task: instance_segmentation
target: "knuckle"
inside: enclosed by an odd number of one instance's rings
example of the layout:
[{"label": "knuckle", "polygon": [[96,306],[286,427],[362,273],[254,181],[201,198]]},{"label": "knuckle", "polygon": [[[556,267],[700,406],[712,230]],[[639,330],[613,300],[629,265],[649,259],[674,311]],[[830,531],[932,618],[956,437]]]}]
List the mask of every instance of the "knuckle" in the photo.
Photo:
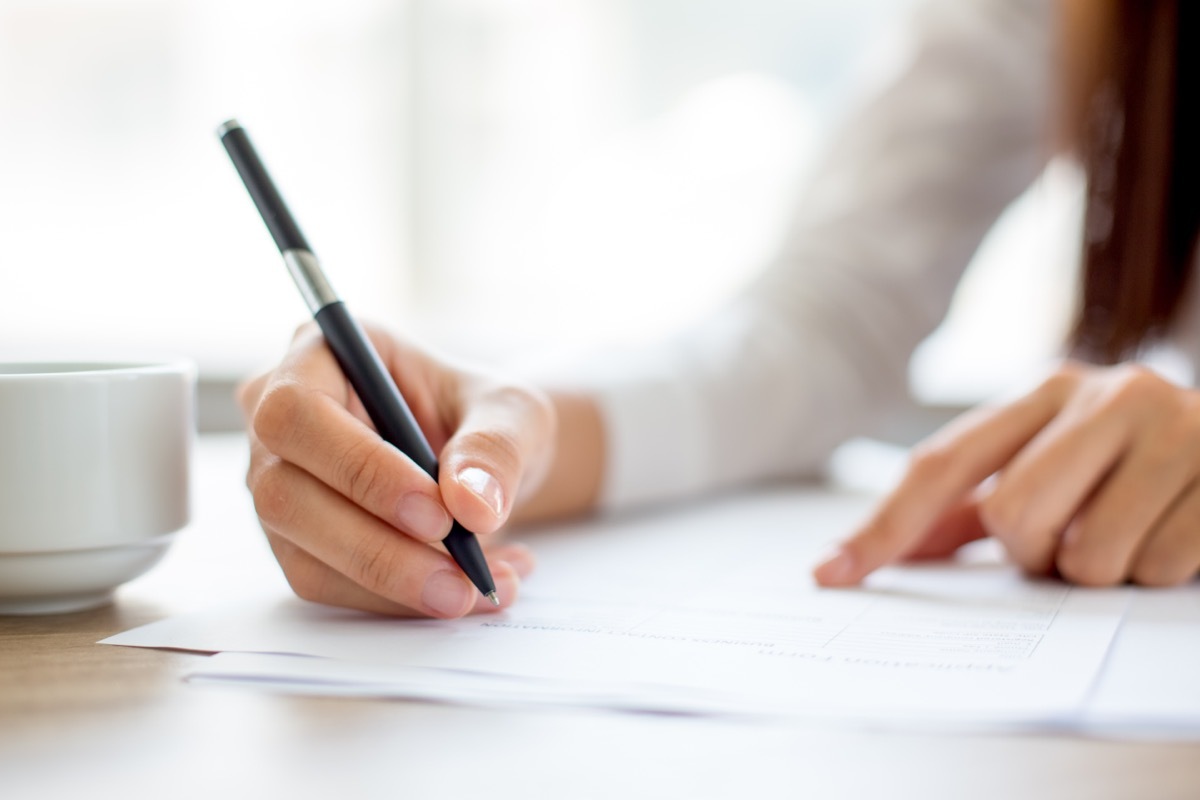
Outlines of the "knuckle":
[{"label": "knuckle", "polygon": [[258,472],[251,491],[256,511],[260,519],[270,527],[286,528],[295,510],[293,482],[287,473],[287,469],[279,463],[267,466]]},{"label": "knuckle", "polygon": [[979,502],[979,515],[982,525],[989,535],[997,539],[1003,546],[1010,559],[1025,571],[1036,574],[1044,573],[1050,568],[1053,549],[1051,543],[1054,532],[1030,519],[1026,511],[1026,502],[1010,492],[997,490],[988,494]]},{"label": "knuckle", "polygon": [[1056,565],[1061,576],[1072,583],[1087,587],[1103,587],[1115,585],[1125,577],[1122,566],[1110,559],[1105,559],[1102,554],[1080,547],[1064,547],[1059,553],[1056,559]]},{"label": "knuckle", "polygon": [[489,406],[503,409],[510,418],[519,419],[542,419],[554,416],[553,404],[546,393],[530,385],[518,382],[498,382],[488,380],[478,394]]},{"label": "knuckle", "polygon": [[548,394],[541,390],[531,386],[519,385],[508,385],[501,390],[513,400],[511,402],[518,403],[524,408],[526,417],[536,420],[549,421],[552,425],[556,420],[556,413],[554,405]]},{"label": "knuckle", "polygon": [[264,461],[252,454],[247,467],[245,475],[245,487],[253,494],[260,483],[263,474],[272,464],[268,461]]},{"label": "knuckle", "polygon": [[1113,368],[1110,386],[1101,404],[1116,407],[1141,407],[1160,398],[1167,385],[1161,377],[1144,366],[1136,364],[1124,364]]},{"label": "knuckle", "polygon": [[268,460],[256,453],[252,447],[246,467],[244,477],[244,485],[252,494],[257,484],[262,472],[270,463]]},{"label": "knuckle", "polygon": [[1031,548],[1018,548],[1009,543],[1004,543],[1004,550],[1010,560],[1026,575],[1036,577],[1045,577],[1052,571],[1053,559],[1052,553],[1041,552]]},{"label": "knuckle", "polygon": [[482,391],[482,396],[487,398],[488,404],[508,409],[521,416],[531,413],[535,415],[553,414],[553,406],[548,396],[542,391],[531,385],[509,381],[499,382],[489,381]]},{"label": "knuckle", "polygon": [[347,571],[347,576],[360,585],[377,594],[393,599],[395,579],[398,567],[395,551],[384,542],[365,537],[357,542],[350,554]]},{"label": "knuckle", "polygon": [[256,438],[273,451],[287,445],[293,436],[307,399],[308,391],[293,383],[279,383],[267,389],[259,402],[252,419],[252,427]]},{"label": "knuckle", "polygon": [[316,331],[317,327],[315,321],[309,320],[296,326],[293,332],[292,341],[294,343],[310,335]]},{"label": "knuckle", "polygon": [[245,379],[239,382],[234,388],[234,399],[242,412],[244,420],[249,420],[257,405],[263,387],[269,378],[269,373]]},{"label": "knuckle", "polygon": [[1186,569],[1181,567],[1179,563],[1169,558],[1156,554],[1146,554],[1135,564],[1130,577],[1136,584],[1152,587],[1164,587],[1176,585],[1182,583],[1191,577]]},{"label": "knuckle", "polygon": [[387,471],[380,465],[376,447],[369,443],[357,442],[348,447],[338,458],[334,466],[334,473],[339,486],[343,487],[349,497],[358,505],[366,506],[371,499],[379,496],[384,489]]},{"label": "knuckle", "polygon": [[519,474],[523,459],[520,444],[512,433],[502,430],[489,429],[472,431],[464,435],[460,442],[462,450],[481,456],[503,473],[508,475]]},{"label": "knuckle", "polygon": [[1023,504],[1012,499],[1007,492],[997,490],[990,493],[979,502],[979,517],[985,529],[991,535],[1007,540],[1019,538],[1021,534]]},{"label": "knuckle", "polygon": [[1059,397],[1072,391],[1083,379],[1088,371],[1088,367],[1080,362],[1068,359],[1058,366],[1048,377],[1044,379],[1039,387],[1041,393]]},{"label": "knuckle", "polygon": [[280,464],[281,459],[269,451],[258,442],[251,441],[249,449],[249,457],[247,461],[245,473],[245,487],[253,492],[263,472],[270,468]]},{"label": "knuckle", "polygon": [[533,401],[535,393],[525,386],[507,382],[493,385],[487,391],[487,397],[490,403],[497,405],[520,409],[525,407]]}]

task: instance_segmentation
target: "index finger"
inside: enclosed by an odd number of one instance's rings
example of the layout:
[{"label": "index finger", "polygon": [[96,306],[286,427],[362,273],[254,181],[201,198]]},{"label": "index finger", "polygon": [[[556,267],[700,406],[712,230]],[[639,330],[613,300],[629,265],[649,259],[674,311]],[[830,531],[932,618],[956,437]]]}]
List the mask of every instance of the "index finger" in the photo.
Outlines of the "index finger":
[{"label": "index finger", "polygon": [[814,569],[814,579],[823,586],[855,585],[877,568],[899,559],[918,548],[937,520],[975,487],[1005,465],[1059,412],[1063,394],[1052,380],[1030,394],[1005,406],[981,408],[968,412],[914,448],[911,463],[899,485],[881,502],[865,525],[840,545],[836,553]]},{"label": "index finger", "polygon": [[253,417],[253,434],[275,455],[302,469],[348,499],[394,527],[428,543],[444,538],[451,525],[450,514],[445,510],[437,483],[401,451],[388,443],[348,408],[350,397],[348,385],[322,338],[314,331],[312,336],[299,339],[265,389]]},{"label": "index finger", "polygon": [[332,355],[323,345],[323,340],[315,323],[309,322],[298,327],[295,331],[290,345],[283,359],[277,366],[245,379],[235,387],[234,398],[243,413],[250,435],[254,435],[253,422],[261,400],[275,387],[284,384],[297,384],[325,393],[344,406],[349,400],[348,385],[338,369]]}]

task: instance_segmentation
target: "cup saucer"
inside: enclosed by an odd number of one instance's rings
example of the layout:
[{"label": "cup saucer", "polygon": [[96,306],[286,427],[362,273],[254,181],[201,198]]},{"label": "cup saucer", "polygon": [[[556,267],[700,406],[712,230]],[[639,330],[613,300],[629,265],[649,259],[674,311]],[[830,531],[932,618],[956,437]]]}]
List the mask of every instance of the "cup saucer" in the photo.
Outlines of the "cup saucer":
[{"label": "cup saucer", "polygon": [[147,571],[161,559],[177,534],[172,533],[138,542],[96,548],[56,551],[0,553],[0,615],[33,615],[66,613],[99,607],[110,602],[116,587]]}]

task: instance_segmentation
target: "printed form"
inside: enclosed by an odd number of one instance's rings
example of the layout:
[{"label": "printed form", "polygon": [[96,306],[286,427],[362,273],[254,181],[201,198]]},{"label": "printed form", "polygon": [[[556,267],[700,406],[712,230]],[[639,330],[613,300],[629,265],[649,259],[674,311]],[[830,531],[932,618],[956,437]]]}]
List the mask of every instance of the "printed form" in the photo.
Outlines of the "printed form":
[{"label": "printed form", "polygon": [[398,620],[309,604],[287,596],[170,619],[110,638],[104,643],[222,652],[195,672],[198,679],[254,682],[336,694],[390,695],[476,702],[573,704],[675,712],[773,714],[976,724],[1053,724],[1079,715],[1103,665],[1128,601],[1126,590],[1081,590],[1053,581],[1032,581],[993,558],[885,569],[855,590],[815,588],[807,574],[822,549],[852,528],[865,512],[865,499],[820,492],[788,491],[725,499],[680,512],[599,521],[540,532],[529,539],[540,560],[518,603],[506,612],[454,621]]}]

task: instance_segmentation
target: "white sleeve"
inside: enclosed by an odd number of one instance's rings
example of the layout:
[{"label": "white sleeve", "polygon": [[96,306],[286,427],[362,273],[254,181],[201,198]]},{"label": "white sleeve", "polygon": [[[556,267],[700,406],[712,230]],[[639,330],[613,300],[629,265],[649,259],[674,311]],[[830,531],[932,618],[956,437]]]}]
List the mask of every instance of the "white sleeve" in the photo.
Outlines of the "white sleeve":
[{"label": "white sleeve", "polygon": [[652,349],[624,355],[589,381],[602,409],[609,438],[602,506],[612,508],[669,499],[772,477],[809,474],[821,467],[834,447],[852,435],[867,433],[883,413],[906,400],[907,364],[914,348],[942,320],[961,272],[997,216],[1040,173],[1050,149],[1047,112],[1050,89],[1051,4],[1042,0],[954,0],[927,5],[915,19],[915,47],[903,72],[844,126],[803,195],[781,255],[741,297],[696,327]]}]

